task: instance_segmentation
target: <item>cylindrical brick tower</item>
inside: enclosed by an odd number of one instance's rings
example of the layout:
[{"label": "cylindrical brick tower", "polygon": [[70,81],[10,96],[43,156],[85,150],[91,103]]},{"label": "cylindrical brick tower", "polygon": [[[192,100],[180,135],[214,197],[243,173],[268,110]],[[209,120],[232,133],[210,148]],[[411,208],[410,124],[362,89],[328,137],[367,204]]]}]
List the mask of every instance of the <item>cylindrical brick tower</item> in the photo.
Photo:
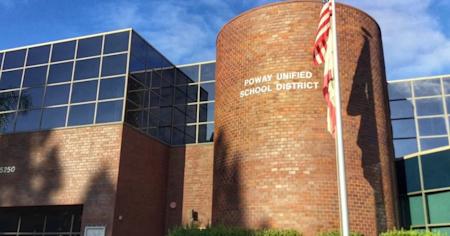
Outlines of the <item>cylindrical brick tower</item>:
[{"label": "cylindrical brick tower", "polygon": [[[339,228],[339,212],[336,163],[334,138],[326,131],[326,105],[322,94],[323,68],[314,66],[312,60],[312,47],[322,5],[321,1],[303,0],[281,2],[260,7],[249,11],[237,17],[224,26],[217,39],[215,143],[213,214],[213,223],[253,228],[293,228],[307,235]],[[396,225],[395,200],[393,185],[393,160],[386,97],[386,80],[380,29],[375,21],[365,13],[355,8],[339,4],[337,8],[343,121],[351,231],[363,233],[367,236],[375,235]]]}]

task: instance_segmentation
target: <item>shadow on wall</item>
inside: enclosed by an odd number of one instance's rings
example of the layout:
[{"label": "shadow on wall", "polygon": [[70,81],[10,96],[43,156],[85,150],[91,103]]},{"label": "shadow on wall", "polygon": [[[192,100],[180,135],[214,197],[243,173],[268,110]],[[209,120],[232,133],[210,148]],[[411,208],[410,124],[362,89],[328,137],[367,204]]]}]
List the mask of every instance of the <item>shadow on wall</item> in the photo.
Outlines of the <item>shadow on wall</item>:
[{"label": "shadow on wall", "polygon": [[362,154],[361,159],[364,176],[373,190],[376,209],[377,228],[379,232],[383,232],[387,230],[387,221],[383,188],[381,165],[377,127],[374,92],[372,76],[372,71],[370,44],[370,38],[373,38],[368,31],[362,28],[364,40],[364,43],[360,53],[356,70],[354,77],[347,111],[350,116],[359,116],[361,117],[357,140],[357,143],[361,150]]}]

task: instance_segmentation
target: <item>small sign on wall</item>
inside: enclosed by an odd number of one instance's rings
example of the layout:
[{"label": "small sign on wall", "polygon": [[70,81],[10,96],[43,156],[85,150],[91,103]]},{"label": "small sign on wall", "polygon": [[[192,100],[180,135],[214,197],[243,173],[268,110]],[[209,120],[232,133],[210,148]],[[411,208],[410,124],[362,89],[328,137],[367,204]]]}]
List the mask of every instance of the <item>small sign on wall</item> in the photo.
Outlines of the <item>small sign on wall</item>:
[{"label": "small sign on wall", "polygon": [[105,236],[106,231],[106,227],[104,226],[86,226],[84,236]]}]

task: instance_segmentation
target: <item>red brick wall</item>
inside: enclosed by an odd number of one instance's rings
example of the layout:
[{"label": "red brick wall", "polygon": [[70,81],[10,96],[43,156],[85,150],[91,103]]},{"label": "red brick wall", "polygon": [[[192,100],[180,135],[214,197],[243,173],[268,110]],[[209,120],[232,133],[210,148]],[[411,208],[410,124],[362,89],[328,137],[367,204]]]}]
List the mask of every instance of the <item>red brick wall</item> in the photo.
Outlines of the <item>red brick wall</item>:
[{"label": "red brick wall", "polygon": [[115,212],[114,233],[115,236],[137,235],[150,235],[161,236],[165,235],[165,216],[166,202],[167,176],[169,152],[169,147],[156,140],[145,135],[126,125],[124,125],[121,154],[117,196]]},{"label": "red brick wall", "polygon": [[107,235],[111,236],[115,200],[116,184],[118,174],[122,129],[122,125],[117,124],[82,128],[73,128],[50,131],[23,133],[6,135],[0,135],[0,165],[4,166],[13,165],[17,167],[14,174],[0,176],[0,207],[14,206],[59,205],[83,204],[83,226],[91,224],[107,226]]},{"label": "red brick wall", "polygon": [[[244,90],[244,79],[280,72],[309,71],[313,73],[312,79],[304,81],[322,82],[322,67],[313,67],[311,52],[322,1],[309,1],[305,0],[276,3],[252,10],[239,16],[223,27],[217,39],[215,139],[213,222],[255,228],[263,227],[294,228],[308,235],[339,227],[339,212],[334,139],[326,131],[326,108],[321,89],[280,91],[240,98],[240,91]],[[351,230],[361,232],[368,236],[395,226],[392,174],[393,157],[391,152],[389,126],[387,122],[386,91],[386,82],[379,26],[369,16],[354,8],[338,5],[340,71],[341,77],[345,151],[347,171]],[[275,87],[276,79],[268,84]]]}]

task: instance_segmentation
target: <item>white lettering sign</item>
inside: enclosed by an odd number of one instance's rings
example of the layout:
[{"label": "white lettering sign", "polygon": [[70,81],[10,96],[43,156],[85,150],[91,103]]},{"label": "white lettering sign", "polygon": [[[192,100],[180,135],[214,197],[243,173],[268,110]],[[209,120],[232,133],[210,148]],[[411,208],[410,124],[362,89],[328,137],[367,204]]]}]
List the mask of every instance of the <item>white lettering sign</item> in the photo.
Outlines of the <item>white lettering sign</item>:
[{"label": "white lettering sign", "polygon": [[14,173],[16,171],[16,167],[14,166],[0,166],[0,175],[4,175]]}]

